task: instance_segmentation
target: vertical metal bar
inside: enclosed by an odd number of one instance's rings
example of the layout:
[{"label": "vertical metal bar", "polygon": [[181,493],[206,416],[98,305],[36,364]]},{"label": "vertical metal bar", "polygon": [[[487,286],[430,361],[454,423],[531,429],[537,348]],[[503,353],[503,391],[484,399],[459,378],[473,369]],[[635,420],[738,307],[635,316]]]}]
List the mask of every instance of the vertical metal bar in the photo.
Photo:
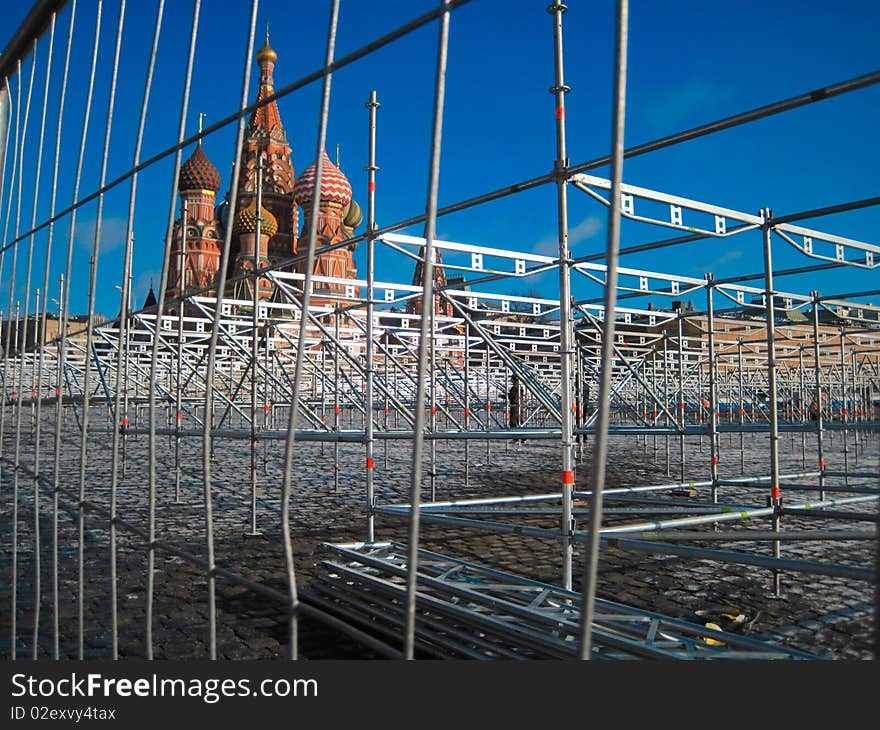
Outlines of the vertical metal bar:
[{"label": "vertical metal bar", "polygon": [[[131,304],[131,286],[133,246],[133,229],[138,176],[136,171],[131,179],[120,293],[119,344],[117,351],[115,400],[113,420],[110,507],[110,571],[112,654],[114,660],[118,659],[118,597],[117,574],[117,535],[116,530],[118,485],[119,449],[123,418],[122,394],[128,387],[128,379],[121,377],[123,362],[128,353],[128,321]],[[141,107],[141,112],[133,157],[132,168],[138,168],[149,103],[164,9],[164,0],[159,0]],[[124,10],[124,0],[120,12],[120,35]]]},{"label": "vertical metal bar", "polygon": [[[36,424],[35,417],[35,407],[37,396],[37,367],[39,340],[41,290],[37,288],[35,293],[34,323],[31,340],[33,348],[31,362],[31,435],[33,436]],[[36,464],[38,451],[38,442],[34,441],[35,468]]]},{"label": "vertical metal bar", "polygon": [[[464,425],[466,434],[470,432],[470,326],[465,322],[464,337]],[[464,447],[465,453],[465,486],[469,488],[470,466],[470,454],[469,445],[471,440],[469,434],[465,441]]]},{"label": "vertical metal bar", "polygon": [[[116,409],[121,409],[122,416],[122,427],[120,431],[121,443],[121,478],[125,479],[127,467],[127,429],[129,421],[128,416],[128,410],[130,383],[130,371],[131,329],[126,316],[125,338],[122,344],[124,348],[122,355],[124,364],[124,378],[127,385],[123,390],[121,403],[117,403]],[[127,280],[123,285],[127,287],[127,303],[129,314],[132,309],[132,278],[131,265],[129,265]],[[127,246],[133,248],[135,236],[132,230],[127,237]],[[117,368],[117,378],[119,371]]]},{"label": "vertical metal bar", "polygon": [[[383,357],[383,391],[385,395],[383,413],[383,429],[386,433],[389,429],[389,403],[390,401],[388,393],[389,388],[388,373],[390,355],[386,350]],[[383,450],[384,470],[388,469],[388,438],[383,439]]]},{"label": "vertical metal bar", "polygon": [[[178,256],[178,333],[176,365],[175,402],[176,409],[175,432],[175,504],[180,504],[181,468],[180,457],[182,414],[183,383],[182,374],[185,305],[185,272],[187,256],[186,247],[189,215],[188,214],[188,200],[184,200],[182,206],[181,244]],[[157,334],[159,330],[158,324],[160,320],[157,313]]]},{"label": "vertical metal bar", "polygon": [[[582,348],[575,337],[574,346],[576,351],[575,384],[576,393],[574,402],[576,409],[576,428],[580,431],[584,424],[584,414],[586,409],[586,405],[583,401],[584,379],[583,354]],[[579,433],[576,440],[577,446],[577,462],[582,463],[584,459],[584,437],[582,433]],[[644,442],[645,450],[647,447],[647,434],[644,434]]]},{"label": "vertical metal bar", "polygon": [[682,484],[685,480],[686,461],[684,432],[686,425],[686,407],[684,389],[684,345],[683,322],[683,312],[679,309],[677,321],[677,351],[678,361],[677,365],[678,385],[677,392],[679,425],[680,429],[679,438],[680,476]]},{"label": "vertical metal bar", "polygon": [[847,390],[846,355],[845,344],[845,326],[842,325],[839,330],[840,342],[840,364],[841,414],[843,449],[844,471],[844,484],[848,484],[848,469],[849,465],[848,454],[849,453],[847,436],[849,412]]},{"label": "vertical metal bar", "polygon": [[[423,307],[422,312],[422,317],[428,316],[430,329],[429,346],[429,358],[428,371],[430,380],[428,384],[430,408],[430,414],[429,429],[433,435],[438,425],[436,417],[437,411],[436,376],[436,312],[437,308],[434,297],[430,303],[430,309],[427,316]],[[431,502],[436,501],[437,456],[436,450],[437,440],[432,438],[429,445],[430,451],[430,480]]]},{"label": "vertical metal bar", "polygon": [[[104,199],[104,193],[98,195],[98,201],[90,268],[85,353],[83,376],[83,400],[80,454],[78,510],[78,573],[77,592],[78,614],[78,659],[84,659],[84,626],[85,622],[84,603],[85,578],[84,574],[85,554],[84,546],[85,536],[85,508],[86,478],[88,463],[88,447],[90,404],[90,377],[92,357],[98,358],[93,349],[97,282],[97,271],[99,260]],[[117,84],[122,35],[124,23],[126,0],[121,0],[110,86],[99,185],[99,189],[105,186]]]},{"label": "vertical metal bar", "polygon": [[293,452],[305,353],[306,333],[306,318],[309,308],[314,267],[317,230],[317,218],[322,176],[322,161],[326,140],[332,74],[327,68],[333,63],[339,10],[339,0],[333,0],[329,18],[318,127],[318,135],[315,158],[315,178],[307,239],[307,251],[300,320],[288,431],[285,447],[281,518],[286,576],[288,589],[289,633],[289,658],[298,659],[298,599],[290,522],[290,508]]},{"label": "vertical metal bar", "polygon": [[[562,585],[567,590],[572,589],[572,565],[573,547],[571,537],[573,532],[572,509],[574,478],[572,420],[572,364],[573,344],[570,277],[570,258],[568,246],[567,172],[569,164],[566,146],[565,95],[570,89],[564,82],[564,64],[562,26],[562,16],[568,8],[559,0],[555,0],[546,10],[553,16],[553,31],[555,82],[549,91],[554,95],[555,105],[556,157],[554,168],[556,180],[559,265],[561,414],[561,433],[560,437],[562,506],[561,524],[562,542]],[[607,411],[607,404],[600,399],[600,411]],[[606,311],[606,318],[614,316],[612,311]]]},{"label": "vertical metal bar", "polygon": [[822,403],[821,366],[821,350],[819,334],[819,311],[820,305],[819,292],[815,290],[811,292],[812,306],[812,322],[815,392],[816,411],[815,409],[818,464],[820,470],[819,481],[819,491],[820,499],[824,501],[825,495],[824,489],[825,481],[825,465],[823,436],[824,426],[824,409]]},{"label": "vertical metal bar", "polygon": [[[21,125],[21,88],[23,81],[21,71],[21,64],[20,59],[17,63],[17,75],[18,83],[16,88],[13,167],[10,176],[10,182],[3,233],[3,241],[5,245],[11,218],[13,195],[21,185],[16,185],[16,178],[20,178],[19,170],[20,164],[19,156],[20,148],[19,139],[22,134]],[[3,372],[3,396],[0,400],[0,454],[4,454],[6,415],[6,407],[10,390],[8,386],[9,378],[9,359],[8,354],[11,350],[11,321],[3,334],[5,338],[4,351],[8,356],[4,357]],[[7,312],[7,318],[12,316],[14,296],[15,270],[15,264],[17,256],[17,244],[12,249],[12,274],[10,278]],[[6,246],[4,245],[0,254],[0,277],[2,277]],[[8,77],[5,81],[8,96],[10,96]],[[13,239],[17,238],[17,232],[13,231]],[[2,462],[0,462],[0,473],[2,473]]]},{"label": "vertical metal bar", "polygon": [[668,332],[664,331],[663,336],[663,390],[664,402],[666,406],[664,418],[667,432],[664,435],[665,457],[665,472],[666,476],[670,476],[671,472],[670,453],[668,428],[674,421],[670,419],[668,412],[669,396],[669,359]]},{"label": "vertical metal bar", "polygon": [[[327,375],[326,364],[327,350],[330,343],[327,339],[322,339],[321,344],[321,363],[320,367],[321,379],[321,422],[326,424],[326,400],[328,376]],[[325,456],[325,440],[321,440],[321,455]],[[296,397],[294,393],[294,398]]]},{"label": "vertical metal bar", "polygon": [[853,444],[854,457],[856,467],[858,466],[860,449],[861,434],[862,432],[859,426],[861,420],[861,399],[859,393],[859,379],[857,371],[857,362],[856,353],[858,348],[859,340],[854,337],[855,345],[850,352],[851,392],[851,405],[849,411],[851,421],[854,425]]},{"label": "vertical metal bar", "polygon": [[[4,222],[2,244],[5,243],[9,227],[12,199],[17,171],[19,147],[18,143],[20,114],[21,65],[19,60],[17,64],[18,71],[17,75],[18,81],[15,106],[16,113],[13,150],[13,165],[10,176],[6,212]],[[0,454],[4,452],[7,393],[10,335],[12,328],[12,313],[11,304],[7,309],[7,321],[5,335],[3,374],[3,391],[0,400]],[[0,248],[0,282],[2,277],[5,260],[5,244]],[[5,99],[11,102],[11,93],[9,89],[9,81],[8,76],[5,80]],[[13,627],[10,659],[15,657],[15,631]],[[7,129],[4,148],[4,173],[9,139]],[[10,303],[13,297],[14,278],[10,278]],[[14,625],[16,611],[14,600],[12,606],[12,620]],[[0,462],[0,473],[2,473],[2,462]]]},{"label": "vertical metal bar", "polygon": [[[5,191],[6,167],[9,144],[9,126],[11,119],[11,113],[10,109],[11,101],[8,78],[5,78],[3,85],[0,89],[0,141],[2,141],[3,152],[0,158],[0,216],[2,216],[2,205],[3,195]],[[5,244],[6,238],[5,230],[0,244]],[[0,264],[2,264],[3,255],[2,250],[0,250]],[[6,245],[0,245],[0,249],[3,249]]]},{"label": "vertical metal bar", "polygon": [[422,452],[424,441],[426,388],[427,384],[429,319],[426,314],[430,306],[433,310],[434,294],[433,286],[434,242],[436,231],[441,145],[450,16],[449,0],[441,0],[440,5],[444,10],[439,17],[438,44],[434,96],[432,136],[424,236],[425,240],[418,361],[418,374],[415,393],[411,484],[410,501],[411,506],[409,519],[404,646],[404,655],[407,660],[414,659],[415,619],[422,471]]},{"label": "vertical metal bar", "polygon": [[[213,455],[214,402],[213,397],[213,375],[216,364],[216,354],[224,299],[232,229],[230,224],[225,233],[217,283],[216,302],[210,337],[207,367],[207,378],[205,394],[205,413],[203,437],[203,463],[204,489],[203,493],[205,516],[206,537],[209,626],[209,653],[211,660],[216,659],[216,588],[213,509],[213,492],[211,462]],[[247,106],[251,64],[252,60],[258,0],[252,0],[251,13],[246,51],[240,109]],[[243,145],[245,118],[241,116],[238,125],[235,155],[236,162],[230,184],[230,215],[234,215],[240,169],[241,152]]]},{"label": "vertical metal bar", "polygon": [[[615,81],[612,123],[612,173],[606,256],[605,318],[602,345],[602,356],[598,400],[599,406],[592,458],[590,487],[593,493],[590,503],[590,525],[589,538],[586,544],[580,634],[580,659],[590,659],[599,554],[599,541],[602,516],[602,501],[606,468],[609,413],[609,403],[611,388],[617,290],[617,271],[621,217],[620,213],[622,176],[623,169],[628,27],[628,0],[617,0]],[[557,18],[561,20],[561,13],[557,13]]]},{"label": "vertical metal bar", "polygon": [[[157,301],[155,333],[152,344],[147,392],[148,402],[148,522],[145,628],[145,653],[147,659],[153,659],[153,634],[152,630],[155,583],[156,486],[156,434],[155,429],[158,351],[160,342],[158,334],[165,305],[177,193],[177,184],[181,165],[182,149],[178,149],[175,155],[171,191]],[[184,81],[177,139],[179,145],[184,139],[199,21],[201,0],[194,0],[190,39]],[[251,22],[250,38],[251,42],[245,62],[245,74],[242,107],[245,103],[250,69],[249,62],[255,18]],[[213,372],[210,368],[206,374],[206,401],[209,401]],[[239,119],[236,154],[240,154],[243,122]],[[206,405],[203,421],[205,432],[209,431],[210,425],[209,419],[210,407]],[[227,232],[224,243],[224,251],[228,259],[229,236]],[[231,190],[232,204],[236,195],[236,185],[232,183]],[[220,296],[218,292],[216,307],[220,310]],[[213,622],[213,606],[211,606],[211,616],[209,620]]]},{"label": "vertical metal bar", "polygon": [[[11,570],[11,644],[10,651],[12,660],[16,658],[17,648],[17,596],[18,574],[17,562],[18,552],[18,488],[19,454],[20,442],[16,439],[14,458],[12,505],[12,547]],[[16,209],[14,229],[14,238],[18,239],[21,217],[21,202],[23,183],[24,152],[26,147],[27,130],[34,77],[36,72],[36,40],[34,40],[32,51],[32,63],[24,111],[17,171],[18,176]],[[9,356],[16,347],[20,314],[18,301],[15,301],[15,331],[13,335],[11,326],[7,328],[4,365],[4,397],[8,390],[7,381]],[[20,414],[21,400],[18,396],[16,379],[20,375],[24,353],[20,351],[15,354],[16,359],[12,377],[11,398],[13,402],[13,414]],[[13,309],[12,304],[15,292],[18,245],[13,246],[13,255],[9,283],[9,312]],[[17,72],[20,80],[18,89],[20,95],[21,77],[21,64],[19,59]],[[3,430],[0,430],[0,444],[3,444]],[[29,294],[25,290],[25,307]],[[3,425],[5,431],[5,417],[3,417]]]},{"label": "vertical metal bar", "polygon": [[708,375],[709,385],[709,403],[710,471],[712,483],[712,503],[718,503],[718,449],[717,416],[718,409],[717,398],[717,380],[715,354],[713,289],[714,281],[712,274],[706,274],[708,345],[709,371]]},{"label": "vertical metal bar", "polygon": [[744,463],[744,429],[745,415],[744,392],[743,352],[743,342],[742,337],[737,337],[738,366],[738,394],[739,406],[738,410],[739,420],[740,464],[741,468],[741,474],[745,472]]},{"label": "vertical metal bar", "polygon": [[[798,349],[798,359],[799,385],[798,398],[800,413],[800,423],[806,423],[805,390],[804,350],[804,345],[800,345]],[[802,431],[801,435],[802,457],[802,468],[806,468],[806,432]]]},{"label": "vertical metal bar", "polygon": [[254,238],[254,259],[252,295],[251,392],[250,452],[251,505],[250,535],[255,536],[259,534],[257,530],[257,452],[258,372],[259,332],[259,296],[260,280],[257,274],[262,264],[259,257],[262,216],[263,154],[258,153],[256,167],[256,216]]},{"label": "vertical metal bar", "polygon": [[[41,576],[40,511],[39,466],[39,432],[37,429],[34,444],[34,477],[32,481],[34,518],[33,533],[34,555],[34,596],[31,658],[36,660],[38,656],[39,626],[41,597]],[[52,13],[50,23],[47,63],[40,128],[37,163],[35,177],[30,230],[35,229],[42,167],[46,116],[48,109],[48,98],[51,76],[56,14]],[[34,237],[32,233],[29,237],[27,271],[25,289],[25,298],[24,321],[26,326],[28,315],[27,302],[30,288],[33,260]],[[21,406],[17,411],[16,438],[16,455],[17,464],[14,479],[18,481],[18,456],[21,427]],[[27,326],[22,328],[20,352],[23,359],[27,348]],[[39,290],[37,290],[34,314],[35,324],[39,324]],[[34,353],[39,346],[36,332],[33,339]],[[35,374],[35,363],[32,363],[32,373]],[[32,404],[34,387],[32,384]],[[45,265],[48,271],[48,258]]]},{"label": "vertical metal bar", "polygon": [[[488,433],[491,427],[491,411],[492,407],[490,373],[490,354],[488,344],[484,343],[485,345],[484,369],[486,388],[486,410],[485,429]],[[491,465],[491,440],[486,438],[486,466]]]},{"label": "vertical metal bar", "polygon": [[334,309],[334,332],[335,338],[333,354],[333,389],[334,423],[333,429],[335,437],[333,445],[334,461],[333,473],[334,477],[334,493],[338,493],[340,472],[339,449],[339,437],[341,428],[340,407],[340,320],[341,314],[338,301]]},{"label": "vertical metal bar", "polygon": [[366,106],[369,110],[368,165],[366,169],[368,176],[367,221],[367,287],[366,294],[367,298],[366,369],[365,403],[367,414],[365,423],[366,477],[366,515],[367,521],[366,542],[371,543],[375,540],[374,511],[375,504],[374,483],[374,434],[373,425],[374,403],[374,309],[375,251],[375,237],[372,233],[376,230],[375,207],[376,173],[379,169],[376,164],[376,116],[379,105],[376,92],[372,90]]},{"label": "vertical metal bar", "polygon": [[[270,405],[274,398],[270,390],[270,384],[274,392],[277,387],[274,381],[267,376],[264,386],[263,428],[268,429],[272,427],[272,421],[274,418],[274,412]],[[267,320],[264,330],[264,368],[268,375],[271,369],[270,349],[272,330],[271,323]],[[268,442],[264,440],[263,447],[263,474],[268,476]]]},{"label": "vertical metal bar", "polygon": [[[698,381],[695,402],[696,411],[698,415],[699,424],[702,428],[702,423],[704,419],[703,393],[704,391],[703,380],[702,349],[697,355],[697,367]],[[703,453],[703,434],[701,427],[699,436],[699,452]],[[711,367],[711,349],[708,359],[709,367]]]},{"label": "vertical metal bar", "polygon": [[[62,402],[62,391],[60,378],[55,380],[55,404],[56,428],[54,436],[52,529],[52,590],[53,656],[54,660],[60,660],[60,621],[59,598],[58,513],[59,508],[58,495],[60,484],[60,434]],[[67,318],[63,308],[65,285],[63,273],[59,278],[58,318],[62,343],[64,339],[64,324]],[[58,345],[58,374],[60,375],[63,368],[61,343]]]},{"label": "vertical metal bar", "polygon": [[[769,398],[770,440],[770,466],[771,476],[770,505],[776,509],[772,519],[773,529],[776,533],[780,530],[780,511],[781,497],[779,475],[778,440],[779,442],[777,391],[775,333],[775,307],[772,264],[771,228],[768,221],[773,217],[770,209],[763,209],[760,213],[765,221],[762,226],[764,255],[767,337],[767,367]],[[779,596],[781,591],[781,576],[778,570],[773,570],[774,595]],[[780,540],[773,543],[774,557],[780,558]]]}]

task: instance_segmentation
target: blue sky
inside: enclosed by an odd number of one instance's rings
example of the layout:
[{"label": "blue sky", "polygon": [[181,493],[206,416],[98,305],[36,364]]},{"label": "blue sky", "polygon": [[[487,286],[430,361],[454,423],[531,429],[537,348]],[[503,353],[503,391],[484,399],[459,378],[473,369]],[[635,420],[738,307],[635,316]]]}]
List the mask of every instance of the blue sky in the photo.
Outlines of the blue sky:
[{"label": "blue sky", "polygon": [[[631,2],[626,141],[628,146],[876,70],[880,6],[870,2],[670,2]],[[551,18],[544,0],[475,0],[452,14],[440,186],[441,206],[550,171],[555,155]],[[784,214],[877,195],[879,88],[872,87],[625,162],[625,182],[752,213],[765,206]],[[379,95],[377,220],[381,226],[422,213],[425,207],[437,26],[435,22],[334,74],[327,148],[332,159],[339,143],[341,164],[362,206],[366,200],[367,114],[364,104],[373,88]],[[573,0],[564,18],[569,156],[573,164],[600,157],[609,151],[613,62],[614,2]],[[197,112],[206,112],[208,125],[234,110],[239,100],[250,2],[204,0],[187,133],[197,131]],[[439,238],[552,255],[556,225],[555,188],[543,187],[438,220]],[[128,2],[108,174],[111,180],[131,166],[156,1]],[[280,88],[321,66],[330,2],[295,3],[269,0],[260,3],[258,47],[268,20],[279,57],[274,76]],[[155,154],[175,142],[192,5],[178,0],[167,3],[142,158]],[[710,270],[720,278],[762,271],[760,235],[754,233],[730,240],[709,240],[623,258],[622,265],[698,277]],[[140,174],[135,219],[134,290],[137,303],[158,275],[171,190],[173,156]],[[69,206],[80,138],[96,3],[79,0],[60,163],[59,209]],[[338,58],[437,5],[434,0],[342,0],[337,47]],[[97,310],[109,314],[117,312],[122,246],[129,194],[128,181],[106,196]],[[102,24],[100,62],[81,193],[91,193],[98,185],[118,3],[107,0]],[[316,82],[278,102],[298,172],[314,157],[320,85]],[[576,256],[600,252],[605,247],[606,209],[577,191],[570,190],[571,245]],[[826,293],[877,289],[877,272],[849,269],[778,279],[777,288],[804,293],[816,288]],[[29,224],[48,39],[40,42],[25,161],[22,230]],[[89,257],[96,210],[94,202],[80,210],[75,235],[72,310],[85,310]],[[812,219],[805,226],[878,243],[877,208]],[[222,176],[221,197],[228,187],[235,132],[231,125],[209,136],[203,144]],[[48,215],[56,120],[52,110],[47,121],[37,221]],[[58,18],[49,109],[56,109],[70,6]],[[409,282],[413,263],[380,250],[377,261],[379,279]],[[669,237],[666,230],[628,222],[623,229],[623,246]],[[494,286],[500,292],[535,290],[554,296],[555,275]],[[773,246],[777,269],[807,265],[811,261],[780,241]],[[57,224],[51,272],[53,283],[62,267],[69,222]],[[14,7],[0,41],[3,45],[26,11]],[[577,297],[601,296],[597,287],[577,282]],[[36,235],[37,261],[42,261],[45,233]],[[20,259],[16,291],[23,290],[24,270]],[[365,260],[362,246],[354,256],[362,274]],[[250,97],[256,96],[257,73],[254,69]],[[43,278],[40,262],[33,287]]]}]

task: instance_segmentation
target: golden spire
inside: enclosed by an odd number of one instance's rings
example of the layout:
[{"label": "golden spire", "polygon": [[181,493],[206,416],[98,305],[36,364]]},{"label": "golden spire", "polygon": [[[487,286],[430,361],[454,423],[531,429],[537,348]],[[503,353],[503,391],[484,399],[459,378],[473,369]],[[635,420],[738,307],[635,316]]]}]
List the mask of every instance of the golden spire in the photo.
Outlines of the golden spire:
[{"label": "golden spire", "polygon": [[277,54],[271,47],[269,43],[269,25],[267,21],[265,45],[256,53],[256,60],[261,64],[266,62],[270,62],[274,64],[277,60]]}]

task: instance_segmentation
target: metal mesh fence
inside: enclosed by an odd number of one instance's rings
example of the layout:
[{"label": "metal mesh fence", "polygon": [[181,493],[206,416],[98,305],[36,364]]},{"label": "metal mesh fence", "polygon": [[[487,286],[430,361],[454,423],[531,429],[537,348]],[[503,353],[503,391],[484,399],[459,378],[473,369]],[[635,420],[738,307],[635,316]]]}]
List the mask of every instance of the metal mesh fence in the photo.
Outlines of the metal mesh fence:
[{"label": "metal mesh fence", "polygon": [[[761,208],[756,214],[625,184],[623,161],[833,98],[880,82],[880,72],[840,82],[628,148],[625,143],[628,2],[618,0],[610,152],[606,157],[571,164],[566,139],[563,4],[554,0],[542,17],[551,56],[555,151],[551,172],[439,206],[448,54],[458,12],[482,12],[479,3],[450,0],[341,56],[335,41],[346,9],[328,2],[321,67],[276,89],[269,36],[259,50],[259,0],[248,5],[238,103],[188,135],[204,10],[201,3],[153,3],[150,31],[136,27],[146,62],[121,77],[136,25],[144,12],[123,1],[37,3],[0,59],[3,398],[0,415],[5,641],[8,657],[170,656],[176,640],[211,658],[232,655],[229,617],[240,590],[248,611],[267,602],[285,630],[273,639],[280,655],[298,658],[302,624],[343,637],[373,656],[806,657],[780,634],[755,638],[648,607],[610,604],[599,567],[618,552],[710,562],[719,573],[750,569],[778,597],[789,575],[843,581],[842,593],[874,615],[880,308],[864,302],[877,292],[780,291],[781,276],[846,267],[875,271],[880,246],[800,225],[814,216],[870,208],[875,197],[779,217]],[[378,92],[366,90],[364,124],[368,145],[365,180],[348,180],[326,154],[333,77],[415,34],[434,34],[421,50],[433,63],[423,212],[379,227],[376,221]],[[554,188],[557,235],[553,251],[449,242],[438,235],[438,219]],[[759,234],[764,267],[727,279],[623,266],[648,251],[677,250],[696,239],[735,243]],[[312,164],[294,177],[277,103],[320,88]],[[490,554],[466,558],[436,553],[437,534],[500,536],[502,554],[540,543],[542,571],[492,567]],[[605,250],[574,257],[569,242],[569,195],[585,195],[607,211]],[[135,231],[143,220],[159,219],[161,267],[145,304],[133,301]],[[641,453],[674,482],[620,484],[605,472],[620,453]],[[225,201],[216,200],[218,170],[204,156],[202,140],[221,133],[234,141],[234,162]],[[163,54],[175,54],[178,98],[154,85]],[[795,270],[773,269],[773,244],[796,248],[807,262]],[[505,478],[539,459],[550,478],[512,487]],[[620,247],[622,225],[633,221],[654,231],[649,242]],[[298,571],[314,543],[335,542],[319,567]],[[401,259],[415,271],[412,281],[386,280],[387,260]],[[259,654],[261,631],[237,633],[245,654]],[[152,124],[168,130],[159,152],[144,153]],[[510,289],[551,273],[555,291]],[[102,316],[98,302],[119,290],[116,316]],[[366,249],[366,274],[353,270],[352,251]],[[672,307],[626,306],[653,295]],[[366,189],[365,213],[353,201],[352,187]]]}]

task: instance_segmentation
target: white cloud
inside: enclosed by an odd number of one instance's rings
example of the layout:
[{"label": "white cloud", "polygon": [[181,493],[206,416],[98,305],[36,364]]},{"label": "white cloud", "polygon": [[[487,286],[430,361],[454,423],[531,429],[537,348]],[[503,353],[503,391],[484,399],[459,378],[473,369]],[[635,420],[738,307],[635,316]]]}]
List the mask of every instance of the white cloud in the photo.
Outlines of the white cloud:
[{"label": "white cloud", "polygon": [[642,114],[652,129],[657,133],[667,133],[671,130],[696,123],[699,119],[709,116],[711,112],[721,107],[729,98],[731,93],[729,89],[714,82],[700,79],[692,79],[682,83],[654,89],[642,109]]},{"label": "white cloud", "polygon": [[[100,253],[106,253],[120,247],[124,242],[126,231],[126,218],[102,217],[100,244]],[[74,238],[78,246],[90,252],[94,243],[96,219],[89,220],[78,220],[75,227]]]},{"label": "white cloud", "polygon": [[[602,220],[596,216],[588,216],[574,226],[569,228],[568,243],[570,248],[596,236],[602,229]],[[543,237],[533,248],[533,253],[550,256],[558,252],[558,234],[554,234]]]},{"label": "white cloud", "polygon": [[741,258],[744,254],[743,250],[735,249],[730,249],[714,259],[710,261],[705,265],[691,268],[690,272],[701,275],[707,272],[717,274],[727,265]]}]

